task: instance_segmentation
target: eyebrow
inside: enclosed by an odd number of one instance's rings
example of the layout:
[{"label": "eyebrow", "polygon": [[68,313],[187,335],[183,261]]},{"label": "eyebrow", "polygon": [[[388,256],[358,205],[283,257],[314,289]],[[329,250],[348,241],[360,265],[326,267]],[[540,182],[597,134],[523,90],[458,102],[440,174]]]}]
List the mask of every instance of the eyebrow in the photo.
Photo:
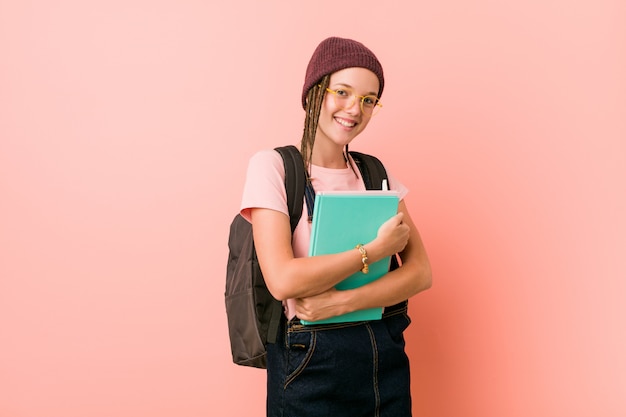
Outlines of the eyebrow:
[{"label": "eyebrow", "polygon": [[[332,85],[342,86],[353,90],[354,90],[354,87],[348,84],[342,83],[336,83]],[[370,91],[370,92],[364,95],[365,96],[371,96],[369,95],[376,96],[377,98],[378,92],[374,92]]]}]

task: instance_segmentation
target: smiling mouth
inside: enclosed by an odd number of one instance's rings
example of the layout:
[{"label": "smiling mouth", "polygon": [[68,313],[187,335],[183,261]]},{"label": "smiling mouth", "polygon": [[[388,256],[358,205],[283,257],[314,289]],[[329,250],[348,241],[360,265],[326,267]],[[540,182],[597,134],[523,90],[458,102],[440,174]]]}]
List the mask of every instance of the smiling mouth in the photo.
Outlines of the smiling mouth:
[{"label": "smiling mouth", "polygon": [[335,118],[336,121],[342,126],[350,128],[356,126],[357,123],[355,122],[350,122],[346,120],[338,118]]}]

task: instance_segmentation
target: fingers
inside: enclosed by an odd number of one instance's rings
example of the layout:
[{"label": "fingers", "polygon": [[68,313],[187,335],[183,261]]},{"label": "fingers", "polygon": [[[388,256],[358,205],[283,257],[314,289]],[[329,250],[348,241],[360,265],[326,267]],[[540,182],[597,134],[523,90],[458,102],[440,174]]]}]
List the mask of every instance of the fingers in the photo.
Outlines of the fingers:
[{"label": "fingers", "polygon": [[404,213],[399,213],[395,216],[396,224],[395,230],[396,240],[396,248],[395,252],[401,252],[407,244],[410,234],[410,227],[404,221]]},{"label": "fingers", "polygon": [[391,220],[395,223],[394,227],[398,228],[400,233],[408,233],[410,228],[409,227],[405,222],[404,224],[404,213],[398,213],[398,214],[394,216]]},{"label": "fingers", "polygon": [[401,212],[392,217],[384,223],[379,229],[377,237],[382,246],[385,248],[385,255],[401,252],[407,245],[410,234],[410,226],[404,222],[405,214]]}]

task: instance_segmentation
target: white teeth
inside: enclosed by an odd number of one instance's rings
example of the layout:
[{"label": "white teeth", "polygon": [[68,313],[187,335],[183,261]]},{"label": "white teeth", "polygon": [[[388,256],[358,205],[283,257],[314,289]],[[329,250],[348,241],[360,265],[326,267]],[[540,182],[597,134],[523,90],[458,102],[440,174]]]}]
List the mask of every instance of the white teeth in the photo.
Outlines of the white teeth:
[{"label": "white teeth", "polygon": [[352,127],[356,125],[356,123],[351,123],[344,120],[338,119],[336,119],[338,123],[345,127]]}]

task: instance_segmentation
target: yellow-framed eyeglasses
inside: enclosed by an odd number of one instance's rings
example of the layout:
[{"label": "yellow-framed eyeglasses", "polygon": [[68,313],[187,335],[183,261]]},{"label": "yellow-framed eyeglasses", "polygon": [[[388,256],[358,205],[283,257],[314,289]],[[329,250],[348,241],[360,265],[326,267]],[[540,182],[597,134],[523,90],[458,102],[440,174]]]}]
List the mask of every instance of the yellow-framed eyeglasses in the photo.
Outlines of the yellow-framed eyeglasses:
[{"label": "yellow-framed eyeglasses", "polygon": [[362,96],[354,94],[350,89],[345,88],[341,88],[334,90],[326,87],[326,91],[332,94],[335,100],[335,104],[343,109],[349,108],[353,106],[357,98],[360,99],[360,108],[362,113],[369,117],[374,116],[383,107],[377,96],[371,95]]}]

